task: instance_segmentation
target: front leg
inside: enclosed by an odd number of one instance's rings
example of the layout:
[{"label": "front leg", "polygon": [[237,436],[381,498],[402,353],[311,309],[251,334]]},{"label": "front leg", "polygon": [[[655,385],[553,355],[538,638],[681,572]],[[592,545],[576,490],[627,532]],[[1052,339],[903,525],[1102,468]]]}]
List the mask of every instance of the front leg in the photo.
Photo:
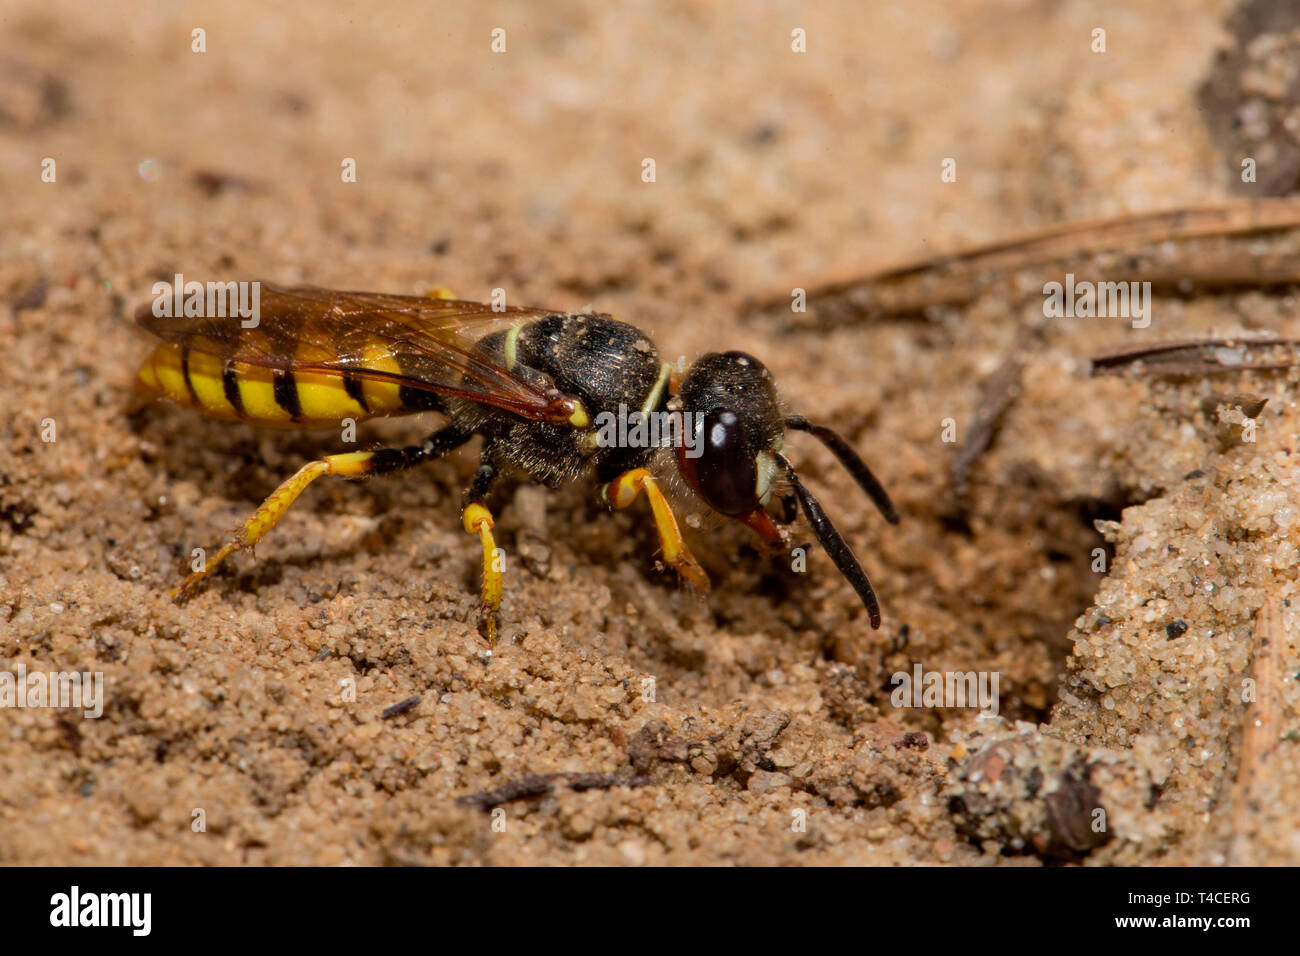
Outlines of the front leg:
[{"label": "front leg", "polygon": [[689,550],[682,536],[670,506],[652,474],[645,468],[636,468],[619,475],[601,488],[602,499],[613,508],[621,509],[630,506],[643,491],[647,496],[656,525],[664,561],[676,570],[682,578],[702,592],[707,592],[711,586],[708,577]]}]

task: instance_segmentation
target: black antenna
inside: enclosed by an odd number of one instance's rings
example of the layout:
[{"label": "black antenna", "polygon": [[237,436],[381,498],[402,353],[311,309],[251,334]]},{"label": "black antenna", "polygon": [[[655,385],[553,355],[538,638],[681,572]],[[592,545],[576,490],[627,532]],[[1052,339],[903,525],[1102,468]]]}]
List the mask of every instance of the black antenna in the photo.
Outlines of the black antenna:
[{"label": "black antenna", "polygon": [[854,588],[867,610],[872,628],[878,629],[882,620],[878,600],[866,573],[843,538],[831,522],[818,501],[801,482],[789,461],[779,454],[775,458],[783,466],[806,516],[820,543],[844,577]]},{"label": "black antenna", "polygon": [[855,450],[836,432],[828,427],[812,423],[805,416],[788,416],[784,421],[785,427],[807,432],[820,439],[837,458],[878,508],[887,521],[893,524],[900,523],[900,516],[884,488]]}]

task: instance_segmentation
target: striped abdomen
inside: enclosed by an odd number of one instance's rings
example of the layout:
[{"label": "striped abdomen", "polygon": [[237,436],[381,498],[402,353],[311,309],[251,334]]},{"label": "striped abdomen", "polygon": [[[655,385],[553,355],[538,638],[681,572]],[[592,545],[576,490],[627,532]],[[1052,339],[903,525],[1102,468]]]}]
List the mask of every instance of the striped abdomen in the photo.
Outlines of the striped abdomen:
[{"label": "striped abdomen", "polygon": [[[196,408],[207,416],[265,426],[310,428],[332,426],[348,418],[359,421],[366,418],[422,411],[438,407],[438,396],[391,383],[362,378],[348,373],[327,373],[271,369],[219,358],[167,343],[156,348],[139,371],[138,380],[143,387],[181,405]],[[378,362],[375,367],[388,371],[399,371],[390,357],[391,369]]]}]

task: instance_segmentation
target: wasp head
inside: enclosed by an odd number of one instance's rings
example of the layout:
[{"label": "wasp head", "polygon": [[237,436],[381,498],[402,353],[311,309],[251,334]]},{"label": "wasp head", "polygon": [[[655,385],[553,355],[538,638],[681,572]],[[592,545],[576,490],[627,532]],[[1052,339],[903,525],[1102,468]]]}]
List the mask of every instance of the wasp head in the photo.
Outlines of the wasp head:
[{"label": "wasp head", "polygon": [[820,543],[866,606],[873,628],[880,625],[879,605],[866,573],[817,500],[801,481],[783,452],[786,429],[810,432],[827,446],[892,524],[900,519],[885,490],[850,445],[834,431],[799,416],[786,415],[770,372],[759,360],[741,351],[705,354],[684,375],[675,398],[694,430],[693,441],[676,447],[678,466],[685,480],[713,510],[745,523],[772,546],[783,546],[785,537],[764,510],[777,483],[785,479]]}]

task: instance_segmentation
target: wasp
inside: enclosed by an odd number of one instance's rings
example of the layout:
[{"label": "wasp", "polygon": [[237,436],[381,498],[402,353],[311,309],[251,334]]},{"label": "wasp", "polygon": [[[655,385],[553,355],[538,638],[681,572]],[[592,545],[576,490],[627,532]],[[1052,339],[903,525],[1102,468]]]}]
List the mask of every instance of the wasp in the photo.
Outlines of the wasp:
[{"label": "wasp", "polygon": [[[767,367],[740,350],[704,354],[687,369],[665,362],[644,332],[611,316],[460,301],[438,291],[423,297],[261,284],[256,322],[211,315],[162,315],[146,304],[137,311],[137,322],[162,341],[139,369],[138,382],[149,392],[212,417],[263,426],[310,429],[381,416],[436,412],[448,422],[420,444],[328,455],[307,464],[276,488],[218,552],[171,593],[179,600],[231,554],[261,542],[307,486],[323,475],[352,479],[402,472],[447,454],[481,436],[480,464],[463,497],[462,524],[481,544],[483,556],[480,626],[488,642],[495,644],[504,578],[488,495],[503,473],[513,472],[553,487],[594,473],[605,505],[621,510],[645,495],[656,527],[663,561],[691,586],[706,592],[710,581],[686,544],[665,491],[677,490],[702,501],[709,510],[750,527],[773,551],[788,544],[788,534],[767,511],[780,503],[778,522],[788,526],[801,508],[816,538],[861,599],[874,629],[880,627],[880,607],[866,572],[785,455],[785,433],[802,430],[823,441],[891,524],[900,518],[886,491],[854,449],[836,431],[787,412]],[[600,423],[631,408],[645,419],[667,414],[681,424],[653,442],[603,441]]]}]

